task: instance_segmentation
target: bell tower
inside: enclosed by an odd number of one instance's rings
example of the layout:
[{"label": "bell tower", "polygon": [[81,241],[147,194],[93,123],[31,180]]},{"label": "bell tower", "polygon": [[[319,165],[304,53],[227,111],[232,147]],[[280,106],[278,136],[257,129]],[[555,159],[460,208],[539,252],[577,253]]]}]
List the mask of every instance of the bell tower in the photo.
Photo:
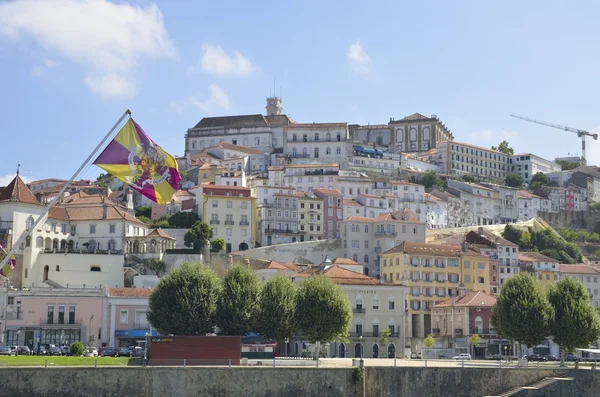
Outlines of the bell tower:
[{"label": "bell tower", "polygon": [[274,96],[272,97],[267,98],[267,103],[266,107],[267,115],[279,115],[283,114],[282,99],[279,97]]}]

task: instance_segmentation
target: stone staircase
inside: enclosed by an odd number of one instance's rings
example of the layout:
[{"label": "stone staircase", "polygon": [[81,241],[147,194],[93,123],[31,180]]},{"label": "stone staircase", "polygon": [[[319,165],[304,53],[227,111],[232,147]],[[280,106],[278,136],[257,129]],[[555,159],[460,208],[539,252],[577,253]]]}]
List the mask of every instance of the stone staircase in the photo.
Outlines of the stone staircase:
[{"label": "stone staircase", "polygon": [[553,377],[551,378],[545,378],[529,386],[519,387],[513,389],[497,396],[482,396],[486,397],[545,397],[544,388],[546,390],[559,382],[570,382],[574,380],[574,378],[563,378]]}]

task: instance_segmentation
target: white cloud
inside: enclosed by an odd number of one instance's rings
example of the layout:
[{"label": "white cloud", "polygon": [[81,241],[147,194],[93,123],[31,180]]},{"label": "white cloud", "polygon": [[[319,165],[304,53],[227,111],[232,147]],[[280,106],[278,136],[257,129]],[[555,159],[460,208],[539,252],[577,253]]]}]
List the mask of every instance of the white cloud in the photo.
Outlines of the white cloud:
[{"label": "white cloud", "polygon": [[50,59],[46,59],[40,64],[36,65],[33,67],[31,72],[33,76],[40,77],[44,75],[47,72],[58,67],[59,63]]},{"label": "white cloud", "polygon": [[83,80],[90,90],[104,98],[114,98],[116,97],[129,99],[135,96],[137,92],[135,85],[128,78],[116,73],[109,73],[96,76],[88,76]]},{"label": "white cloud", "polygon": [[350,62],[350,65],[353,71],[358,74],[368,74],[371,63],[371,60],[367,53],[364,50],[361,43],[358,41],[350,45],[348,52],[348,58]]},{"label": "white cloud", "polygon": [[227,54],[219,45],[204,44],[202,47],[203,53],[199,66],[192,67],[192,70],[200,69],[210,75],[217,77],[243,77],[252,75],[255,69],[251,61],[240,53],[236,51],[231,55]]},{"label": "white cloud", "polygon": [[[125,86],[132,86],[131,82],[125,83],[142,57],[174,57],[176,52],[164,26],[162,14],[157,6],[153,4],[143,8],[125,3],[117,4],[104,0],[15,0],[0,5],[0,37],[15,43],[24,37],[31,37],[40,46],[48,52],[88,67],[88,75],[84,80],[93,91],[104,96],[122,96],[126,93],[121,89],[115,89],[114,83],[118,81]],[[101,82],[109,83],[109,87],[105,89],[97,89]],[[125,97],[132,96],[128,92]],[[42,69],[35,69],[34,73]]]},{"label": "white cloud", "polygon": [[197,94],[189,98],[189,103],[196,108],[202,112],[206,114],[214,114],[221,110],[228,111],[230,108],[230,101],[228,96],[226,92],[221,88],[215,84],[211,84],[209,87],[210,93],[210,98],[202,100]]},{"label": "white cloud", "polygon": [[[16,174],[12,173],[14,174],[9,174],[2,176],[0,176],[0,187],[4,187],[6,186],[15,178]],[[21,179],[26,183],[28,183],[32,180],[22,175],[20,175]]]}]

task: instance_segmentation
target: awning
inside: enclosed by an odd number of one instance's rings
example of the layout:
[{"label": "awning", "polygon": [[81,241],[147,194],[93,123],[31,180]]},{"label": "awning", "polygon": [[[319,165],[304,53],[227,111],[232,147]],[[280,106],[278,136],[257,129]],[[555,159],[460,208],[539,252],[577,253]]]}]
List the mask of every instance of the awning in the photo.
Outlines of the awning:
[{"label": "awning", "polygon": [[589,349],[577,348],[577,350],[594,354],[600,354],[600,349]]}]

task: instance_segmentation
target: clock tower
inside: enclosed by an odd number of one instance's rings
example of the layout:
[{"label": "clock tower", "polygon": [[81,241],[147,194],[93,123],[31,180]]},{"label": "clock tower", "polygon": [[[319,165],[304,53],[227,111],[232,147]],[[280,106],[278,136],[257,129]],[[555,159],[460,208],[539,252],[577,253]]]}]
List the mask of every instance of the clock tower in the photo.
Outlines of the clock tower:
[{"label": "clock tower", "polygon": [[283,114],[283,112],[282,101],[280,97],[274,97],[276,96],[267,98],[267,103],[266,107],[267,115],[279,115]]}]

